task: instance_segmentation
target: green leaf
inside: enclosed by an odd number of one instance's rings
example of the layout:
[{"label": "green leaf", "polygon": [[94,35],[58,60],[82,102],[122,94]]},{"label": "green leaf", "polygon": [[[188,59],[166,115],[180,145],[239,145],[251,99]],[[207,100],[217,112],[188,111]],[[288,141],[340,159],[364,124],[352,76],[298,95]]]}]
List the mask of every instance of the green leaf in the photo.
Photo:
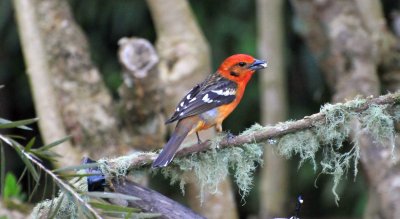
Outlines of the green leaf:
[{"label": "green leaf", "polygon": [[35,182],[39,182],[39,175],[37,171],[29,159],[35,159],[32,157],[27,157],[30,156],[23,151],[23,146],[17,142],[12,139],[9,140],[12,142],[13,147],[20,157],[25,164],[33,178],[34,178]]},{"label": "green leaf", "polygon": [[[40,183],[40,182],[41,181],[37,182],[36,183],[33,190],[31,191],[28,199],[28,202],[31,202],[33,196],[36,192],[39,187]],[[41,177],[41,173],[43,172],[39,171],[39,178]]]},{"label": "green leaf", "polygon": [[96,208],[100,209],[104,211],[109,211],[122,212],[131,213],[138,212],[141,210],[137,208],[135,208],[127,207],[110,204],[106,203],[94,202],[89,202],[90,205]]},{"label": "green leaf", "polygon": [[17,182],[17,180],[15,176],[10,172],[9,172],[6,174],[4,187],[4,192],[3,196],[4,200],[8,200],[11,198],[16,198],[22,201],[23,201],[25,195],[22,193],[22,189],[20,185]]},{"label": "green leaf", "polygon": [[34,136],[28,143],[25,147],[25,149],[28,153],[33,145],[34,145],[35,141],[36,138]]},{"label": "green leaf", "polygon": [[0,134],[0,140],[1,140],[8,144],[8,145],[12,145],[12,143],[9,138],[5,136]]},{"label": "green leaf", "polygon": [[4,193],[5,176],[5,157],[4,146],[2,142],[0,141],[0,172],[0,186],[1,186],[0,191],[3,195]]},{"label": "green leaf", "polygon": [[22,136],[16,135],[7,134],[6,136],[9,138],[23,140],[27,139],[26,138]]},{"label": "green leaf", "polygon": [[33,130],[25,125],[28,125],[34,123],[38,121],[38,118],[29,119],[25,120],[13,121],[15,122],[1,118],[0,119],[0,129],[13,128],[18,128],[26,130]]},{"label": "green leaf", "polygon": [[33,149],[29,152],[31,153],[37,157],[47,160],[52,161],[56,161],[56,158],[58,158],[62,156],[57,153],[53,151],[38,151],[35,149]]},{"label": "green leaf", "polygon": [[89,192],[85,194],[87,195],[94,198],[101,198],[120,199],[134,201],[139,200],[141,199],[133,196],[127,195],[121,193],[105,192]]},{"label": "green leaf", "polygon": [[19,177],[18,181],[16,182],[19,184],[25,175],[27,171],[27,167],[26,166]]},{"label": "green leaf", "polygon": [[58,145],[70,139],[71,137],[72,136],[69,136],[65,137],[61,139],[51,143],[47,145],[41,147],[35,150],[38,151],[44,151],[49,150],[49,149]]}]

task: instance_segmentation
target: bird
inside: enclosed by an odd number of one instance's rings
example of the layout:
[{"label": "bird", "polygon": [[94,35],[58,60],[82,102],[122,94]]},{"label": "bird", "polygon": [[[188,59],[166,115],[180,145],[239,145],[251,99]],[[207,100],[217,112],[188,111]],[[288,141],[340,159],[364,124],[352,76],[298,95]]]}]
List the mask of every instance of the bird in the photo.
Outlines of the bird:
[{"label": "bird", "polygon": [[236,107],[242,99],[246,86],[256,70],[262,69],[267,67],[267,62],[263,60],[259,60],[247,54],[235,54],[225,59],[215,73],[209,75],[203,82],[196,85],[185,95],[176,108],[174,114],[164,123],[168,124],[177,121],[176,126],[171,136],[156,159],[152,164],[152,168],[166,167],[172,161],[179,147],[187,136],[195,132],[199,145],[201,142],[198,132],[204,130],[214,127],[217,132],[222,132],[222,122]]}]

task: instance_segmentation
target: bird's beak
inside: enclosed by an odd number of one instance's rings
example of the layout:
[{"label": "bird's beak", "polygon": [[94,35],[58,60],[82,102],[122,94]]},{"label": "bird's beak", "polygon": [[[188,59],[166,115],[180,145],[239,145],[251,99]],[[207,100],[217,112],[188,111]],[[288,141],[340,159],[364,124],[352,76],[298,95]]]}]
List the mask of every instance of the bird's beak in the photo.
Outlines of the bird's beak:
[{"label": "bird's beak", "polygon": [[267,67],[267,62],[263,60],[259,60],[257,58],[249,67],[249,69],[256,71],[255,70],[263,69]]}]

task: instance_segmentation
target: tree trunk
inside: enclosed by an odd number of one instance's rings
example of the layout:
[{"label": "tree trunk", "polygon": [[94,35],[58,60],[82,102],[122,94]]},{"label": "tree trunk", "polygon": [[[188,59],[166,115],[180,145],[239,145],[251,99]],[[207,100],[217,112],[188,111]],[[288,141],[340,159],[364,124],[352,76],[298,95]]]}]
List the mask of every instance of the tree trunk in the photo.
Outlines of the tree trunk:
[{"label": "tree trunk", "polygon": [[[27,73],[30,80],[36,112],[39,118],[39,125],[44,143],[47,144],[67,136],[66,128],[64,127],[58,103],[58,99],[54,92],[54,86],[51,79],[51,68],[48,59],[47,51],[45,47],[45,40],[40,28],[39,21],[45,18],[38,15],[37,10],[39,2],[28,0],[14,0],[13,2],[16,15],[21,43],[27,69]],[[78,149],[72,146],[71,142],[66,142],[55,148],[56,152],[63,154],[59,161],[61,166],[79,163],[80,158]]]},{"label": "tree trunk", "polygon": [[[116,104],[105,85],[99,72],[90,59],[88,44],[83,33],[74,20],[67,1],[63,0],[14,0],[23,49],[35,99],[35,105],[40,118],[41,132],[46,144],[71,134],[72,140],[65,145],[55,147],[56,152],[63,155],[60,165],[67,165],[78,164],[84,153],[96,159],[126,153],[135,147],[146,145],[160,145],[163,140],[164,133],[163,120],[161,113],[161,102],[157,101],[158,105],[145,104],[128,107],[129,98],[134,97],[141,101],[140,95],[155,95],[147,100],[161,99],[160,89],[157,66],[157,54],[153,51],[154,60],[149,64],[147,69],[136,69],[145,76],[137,77],[126,67],[130,60],[121,61],[125,68],[125,82],[121,87],[121,96],[120,111],[123,117],[118,114]],[[147,53],[142,53],[146,50],[135,51],[133,48],[130,59],[145,60]],[[146,84],[145,89],[141,86],[128,87],[128,81],[134,85]],[[127,112],[139,115],[132,120]],[[152,136],[151,140],[144,140],[144,136]]]},{"label": "tree trunk", "polygon": [[[387,29],[379,1],[336,1],[322,2],[293,0],[298,17],[310,25],[302,33],[312,52],[317,56],[323,51],[329,51],[324,57],[320,56],[320,65],[335,92],[334,101],[342,101],[360,95],[366,96],[379,94],[380,85],[377,73],[378,65],[383,67],[383,71],[395,72],[400,70],[383,56],[393,61],[399,55],[395,49],[395,42],[392,35]],[[353,126],[354,133],[353,141],[358,141],[361,148],[361,161],[370,184],[370,190],[373,195],[374,203],[370,202],[364,218],[400,218],[400,193],[395,185],[396,177],[400,171],[400,166],[395,164],[390,157],[391,151],[391,143],[389,142],[383,146],[378,145],[368,133],[361,133],[357,123]]]},{"label": "tree trunk", "polygon": [[[286,88],[286,81],[284,64],[284,32],[283,11],[284,1],[278,0],[258,0],[257,3],[258,28],[259,32],[258,40],[259,52],[262,58],[266,58],[269,63],[268,69],[264,69],[260,74],[260,85],[262,93],[261,106],[261,116],[263,125],[275,123],[286,120],[287,105]],[[261,169],[261,187],[260,214],[261,218],[270,218],[285,215],[287,212],[286,204],[288,191],[288,176],[287,161],[283,158],[274,153],[274,148],[270,145],[265,145],[264,160],[264,168]]]},{"label": "tree trunk", "polygon": [[119,60],[124,68],[123,78],[124,82],[119,89],[121,100],[119,105],[119,109],[123,126],[126,129],[124,137],[131,147],[137,149],[148,150],[157,148],[164,143],[165,130],[164,119],[162,112],[164,103],[163,87],[159,76],[158,65],[159,58],[154,48],[151,43],[144,39],[134,38],[124,38],[119,41]]},{"label": "tree trunk", "polygon": [[[205,38],[200,30],[187,1],[177,0],[171,0],[167,1],[161,0],[147,0],[156,28],[157,36],[158,36],[156,45],[160,58],[160,70],[161,78],[165,85],[166,111],[169,117],[174,112],[176,105],[185,94],[195,85],[205,79],[206,75],[210,73],[210,52]],[[227,179],[220,187],[220,192],[225,195],[215,196],[206,196],[210,198],[205,200],[203,205],[199,207],[198,198],[198,193],[199,189],[197,183],[190,185],[188,194],[193,194],[188,197],[194,205],[190,208],[197,209],[200,214],[208,218],[237,218],[236,207],[234,200],[225,198],[231,196],[232,191],[231,186]],[[212,131],[201,132],[201,137],[205,139],[214,135]],[[193,136],[188,136],[185,142],[194,141]],[[225,209],[235,209],[228,214]],[[213,206],[221,206],[221,208],[213,208]]]}]

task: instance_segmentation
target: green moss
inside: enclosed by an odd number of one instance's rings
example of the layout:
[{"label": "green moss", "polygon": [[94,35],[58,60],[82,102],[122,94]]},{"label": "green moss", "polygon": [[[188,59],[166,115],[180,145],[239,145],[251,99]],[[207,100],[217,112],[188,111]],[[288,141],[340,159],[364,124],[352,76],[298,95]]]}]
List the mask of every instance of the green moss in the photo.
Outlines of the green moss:
[{"label": "green moss", "polygon": [[[136,152],[125,156],[121,156],[116,158],[108,159],[110,158],[104,158],[97,161],[100,164],[99,167],[104,175],[107,177],[105,178],[112,177],[120,177],[125,176],[133,169],[132,164],[132,160],[135,160],[137,157],[145,155],[153,156],[156,155],[152,152]],[[108,163],[113,163],[113,166],[108,165]],[[139,167],[134,167],[137,168],[141,168]]]},{"label": "green moss", "polygon": [[320,111],[325,114],[325,120],[314,124],[315,127],[314,130],[318,139],[322,144],[335,147],[339,150],[343,145],[343,143],[349,135],[351,128],[351,122],[355,114],[351,111],[345,105],[341,104],[334,105],[326,104]]},{"label": "green moss", "polygon": [[398,105],[397,105],[393,107],[393,112],[394,110],[393,115],[393,119],[396,121],[400,121],[400,106]]},{"label": "green moss", "polygon": [[[299,168],[306,161],[310,161],[314,166],[314,170],[320,169],[320,173],[331,175],[333,179],[332,191],[337,202],[339,198],[336,189],[343,176],[347,174],[349,169],[353,168],[355,176],[357,172],[357,166],[360,155],[360,149],[357,136],[364,133],[369,133],[377,143],[389,144],[394,148],[395,133],[394,122],[400,120],[400,106],[392,107],[390,113],[386,106],[378,105],[372,105],[367,109],[361,112],[356,110],[366,102],[362,99],[357,99],[343,104],[339,103],[334,105],[328,104],[321,108],[321,112],[325,115],[325,119],[314,124],[312,128],[285,135],[274,139],[268,139],[263,142],[255,142],[236,147],[218,148],[224,137],[220,135],[213,139],[211,149],[205,152],[197,153],[185,158],[177,158],[167,167],[150,171],[161,171],[164,176],[171,179],[171,184],[179,183],[184,194],[184,186],[193,175],[200,186],[200,198],[203,202],[205,192],[217,193],[219,185],[231,172],[243,198],[247,195],[252,187],[254,170],[262,163],[263,143],[275,143],[279,154],[287,158],[298,155],[300,160]],[[134,153],[129,155],[111,159],[103,159],[99,160],[101,170],[108,177],[117,177],[137,173],[147,167],[132,166],[131,161],[140,156],[147,155],[151,158],[155,153]],[[32,214],[33,219],[46,214],[61,201],[61,206],[56,218],[77,218],[80,210],[75,201],[65,193],[61,193],[53,201],[47,200],[37,205]],[[256,124],[242,133],[242,135],[249,135],[256,131],[264,131],[271,128],[278,129],[285,129],[294,122],[288,122],[280,123],[273,127]],[[84,179],[70,182],[80,191],[86,191],[87,187]],[[353,144],[344,144],[348,139],[350,135],[355,136]],[[317,153],[321,154],[321,158],[317,159]],[[354,129],[358,123],[359,129]],[[112,166],[107,164],[113,162]]]},{"label": "green moss", "polygon": [[[47,218],[53,215],[57,218],[70,218],[75,219],[82,218],[82,212],[84,209],[78,205],[76,200],[70,195],[62,190],[60,190],[57,196],[51,200],[45,200],[37,204],[33,210],[30,216],[32,218]],[[69,183],[79,192],[87,192],[87,180],[85,176],[81,178],[76,178],[72,179]],[[58,205],[59,207],[58,211],[55,214],[54,211],[57,207]],[[77,172],[83,174],[84,174],[84,171]]]},{"label": "green moss", "polygon": [[[357,137],[360,133],[369,132],[375,141],[381,143],[390,142],[394,148],[394,120],[400,119],[400,107],[395,107],[391,113],[395,116],[391,116],[385,106],[379,105],[373,105],[361,112],[357,110],[366,103],[366,99],[358,99],[338,104],[327,104],[319,111],[325,115],[325,119],[314,124],[312,128],[283,136],[279,138],[269,139],[264,142],[256,142],[238,147],[219,148],[219,144],[224,136],[218,136],[212,140],[211,150],[195,154],[185,158],[175,159],[172,164],[160,170],[165,176],[171,179],[171,183],[179,183],[183,193],[185,184],[189,181],[187,172],[192,172],[200,186],[200,196],[202,200],[205,191],[213,193],[218,192],[218,185],[233,170],[233,175],[243,197],[247,195],[252,186],[253,174],[257,166],[262,163],[262,143],[276,143],[279,154],[288,158],[298,154],[301,160],[299,167],[306,161],[310,161],[314,166],[314,170],[320,169],[320,173],[332,175],[333,179],[332,191],[338,202],[339,198],[336,189],[342,177],[347,174],[349,169],[353,167],[354,175],[358,173],[357,166],[360,155],[360,150]],[[139,154],[133,154],[111,160],[118,166],[111,168],[107,166],[107,160],[101,160],[103,173],[118,176],[129,174],[131,160]],[[242,135],[249,135],[256,131],[264,131],[271,128],[278,129],[284,129],[294,123],[292,121],[280,123],[273,127],[256,124],[242,133]],[[352,145],[347,144],[350,135],[356,136]],[[357,130],[353,129],[358,122],[361,128]],[[317,153],[321,154],[321,158],[317,159]]]},{"label": "green moss", "polygon": [[228,175],[231,168],[234,172],[234,177],[242,195],[242,196],[246,196],[250,190],[252,183],[253,174],[256,168],[262,161],[262,147],[257,144],[247,144],[240,147],[234,147],[224,148],[219,150],[213,149],[209,151],[196,154],[193,155],[188,158],[175,159],[172,165],[162,169],[161,170],[164,176],[171,178],[171,183],[175,183],[180,182],[182,192],[187,181],[185,174],[186,171],[192,171],[196,181],[200,186],[200,198],[202,202],[206,191],[214,194],[218,192],[218,186]]},{"label": "green moss", "polygon": [[[386,106],[382,105],[372,105],[360,114],[356,109],[366,102],[362,99],[356,99],[343,104],[341,103],[335,105],[327,104],[321,108],[321,113],[325,114],[325,119],[314,124],[314,128],[307,130],[285,135],[279,139],[278,148],[280,154],[288,158],[296,154],[301,157],[300,166],[305,160],[310,160],[316,169],[318,162],[321,169],[321,173],[332,175],[333,179],[333,184],[332,191],[337,202],[339,199],[336,189],[342,177],[348,172],[349,168],[353,167],[354,175],[358,173],[357,166],[360,155],[360,151],[359,144],[356,137],[350,149],[342,149],[344,143],[352,133],[355,137],[359,134],[358,130],[353,130],[354,125],[358,122],[361,124],[361,132],[366,132],[372,135],[375,141],[381,143],[389,141],[393,148],[394,146],[395,131],[393,119],[386,110]],[[319,161],[316,161],[315,156],[320,149],[323,158]]]},{"label": "green moss", "polygon": [[394,147],[395,130],[394,129],[394,121],[392,117],[386,111],[386,106],[371,105],[366,111],[364,111],[360,117],[363,129],[367,132],[371,134],[375,141],[379,142],[383,142],[387,141],[391,142],[392,147]]},{"label": "green moss", "polygon": [[315,156],[320,146],[318,141],[316,137],[312,131],[307,130],[305,131],[298,132],[294,134],[288,134],[282,137],[279,141],[278,146],[278,150],[279,154],[287,158],[289,158],[296,154],[300,156],[301,160],[299,166],[300,167],[304,161],[310,160],[313,164],[315,171],[317,167]]}]

